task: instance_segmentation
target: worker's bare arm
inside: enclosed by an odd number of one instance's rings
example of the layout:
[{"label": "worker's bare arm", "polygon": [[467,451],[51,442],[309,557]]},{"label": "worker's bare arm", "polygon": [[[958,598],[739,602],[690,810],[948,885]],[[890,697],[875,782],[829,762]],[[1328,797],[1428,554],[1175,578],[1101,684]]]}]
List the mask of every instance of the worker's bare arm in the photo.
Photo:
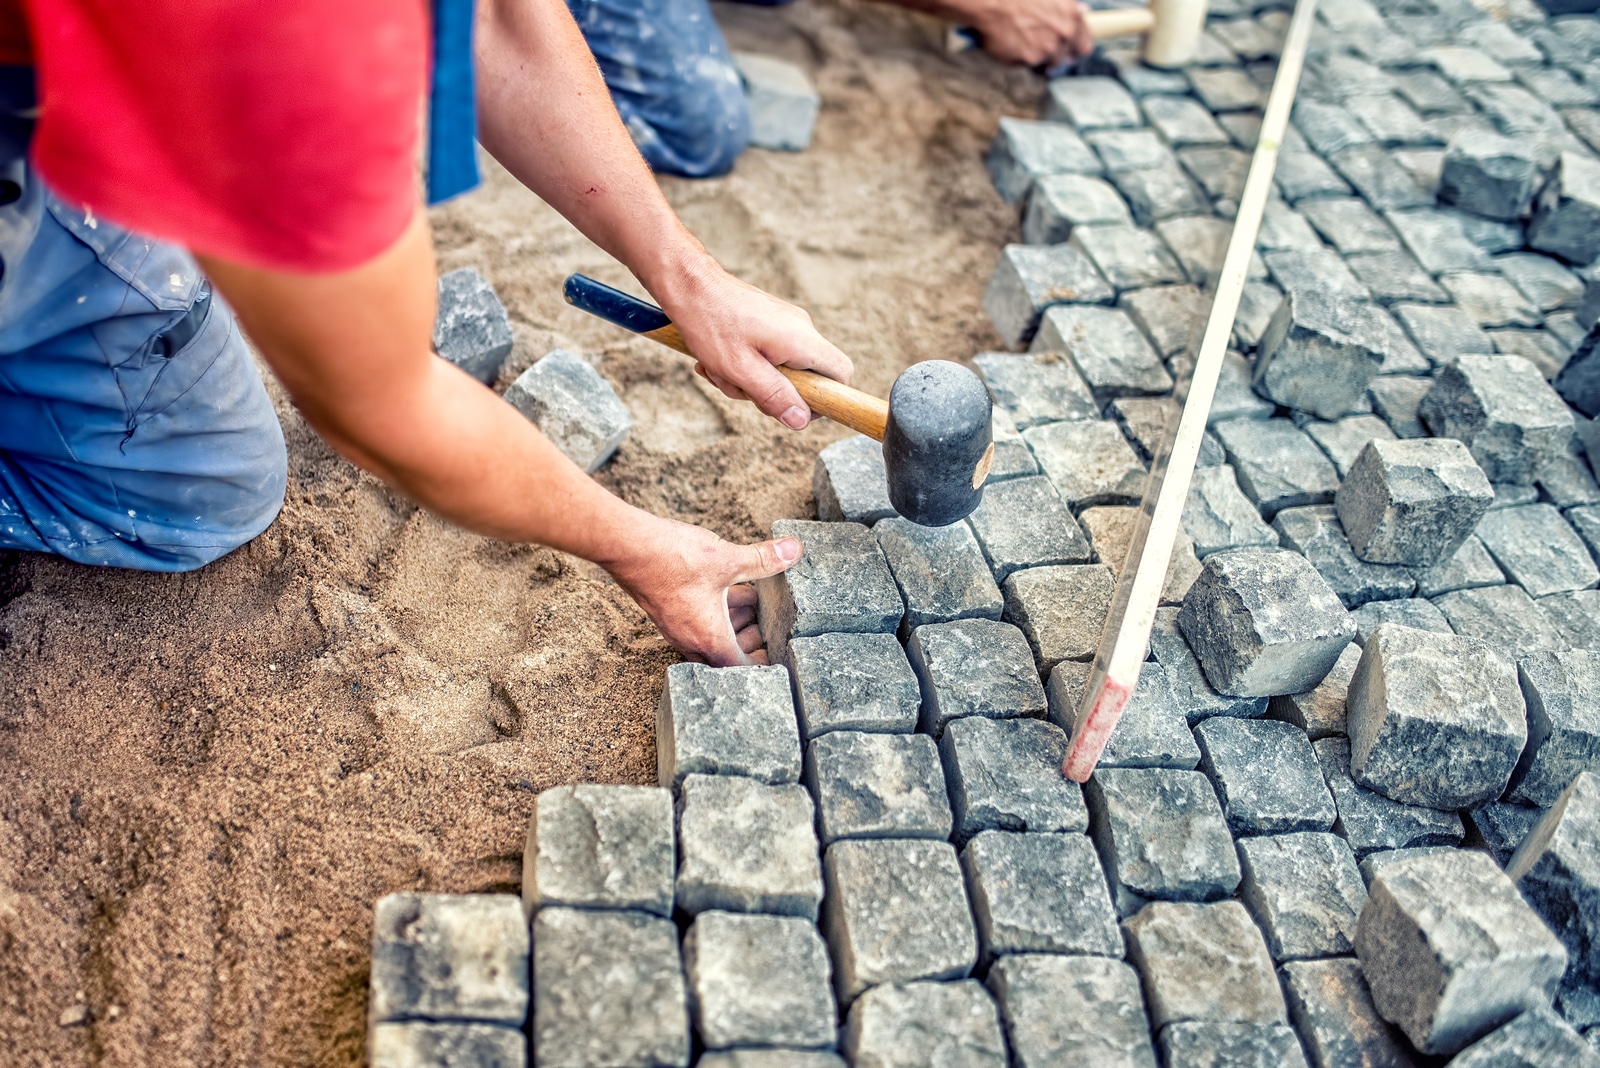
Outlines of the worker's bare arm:
[{"label": "worker's bare arm", "polygon": [[810,418],[804,402],[772,364],[809,368],[848,382],[851,362],[816,332],[806,312],[729,276],[676,218],[622,124],[590,52],[563,0],[484,0],[478,5],[477,46],[481,142],[510,172],[579,227],[591,239],[630,268],[678,324],[707,377],[730,397],[751,399],[764,411],[798,430]]},{"label": "worker's bare arm", "polygon": [[1052,66],[1093,51],[1093,41],[1079,0],[889,0],[901,6],[926,12],[972,28],[979,32],[986,51],[1000,60],[1034,66]]},{"label": "worker's bare arm", "polygon": [[705,530],[660,518],[626,504],[588,478],[511,406],[433,353],[429,346],[436,301],[435,268],[427,222],[421,211],[395,246],[358,269],[337,274],[308,275],[254,268],[203,257],[203,266],[311,425],[340,453],[443,517],[486,536],[545,544],[604,565],[650,614],[669,641],[692,657],[718,664],[737,663],[760,645],[749,588],[736,585],[781,570],[799,556],[799,545],[791,540],[751,546],[733,546]]}]

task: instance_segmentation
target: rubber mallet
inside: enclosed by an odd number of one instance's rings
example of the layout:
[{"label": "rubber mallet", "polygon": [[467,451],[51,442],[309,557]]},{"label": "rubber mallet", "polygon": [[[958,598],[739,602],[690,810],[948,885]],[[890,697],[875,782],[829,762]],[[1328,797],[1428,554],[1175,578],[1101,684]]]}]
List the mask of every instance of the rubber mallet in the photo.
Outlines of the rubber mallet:
[{"label": "rubber mallet", "polygon": [[[1151,0],[1147,7],[1089,10],[1084,11],[1085,20],[1096,41],[1115,37],[1143,35],[1145,39],[1141,57],[1145,63],[1155,67],[1170,68],[1185,66],[1193,59],[1204,27],[1207,11],[1207,0]],[[947,42],[947,49],[953,52],[980,45],[981,41],[974,30],[952,27]]]},{"label": "rubber mallet", "polygon": [[[932,360],[911,365],[893,384],[888,402],[813,372],[777,366],[813,411],[882,442],[891,504],[901,516],[922,526],[945,526],[965,518],[978,506],[993,457],[991,402],[986,388],[973,372],[952,361]],[[576,273],[565,281],[564,294],[568,304],[693,357],[675,324],[660,308],[588,277]]]}]

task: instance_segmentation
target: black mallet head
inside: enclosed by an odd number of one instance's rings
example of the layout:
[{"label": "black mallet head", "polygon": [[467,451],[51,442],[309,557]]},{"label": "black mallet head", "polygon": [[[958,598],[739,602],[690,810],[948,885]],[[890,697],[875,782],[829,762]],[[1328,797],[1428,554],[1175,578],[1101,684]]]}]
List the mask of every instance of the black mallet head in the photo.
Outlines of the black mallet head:
[{"label": "black mallet head", "polygon": [[900,515],[921,526],[946,526],[965,518],[979,505],[992,458],[991,400],[986,388],[975,373],[952,361],[933,360],[916,363],[899,376],[890,393],[887,427],[883,441],[890,501]]}]

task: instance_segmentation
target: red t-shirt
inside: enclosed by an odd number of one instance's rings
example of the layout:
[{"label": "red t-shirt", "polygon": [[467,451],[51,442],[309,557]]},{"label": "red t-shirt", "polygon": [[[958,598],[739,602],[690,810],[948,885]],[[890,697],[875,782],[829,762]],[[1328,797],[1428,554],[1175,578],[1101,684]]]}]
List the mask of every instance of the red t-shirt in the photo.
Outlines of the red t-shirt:
[{"label": "red t-shirt", "polygon": [[416,154],[422,96],[427,77],[429,28],[424,0],[0,0],[0,62],[35,62],[41,108],[32,148],[33,162],[58,194],[126,227],[221,258],[267,267],[325,273],[357,266],[394,244],[417,208]]}]

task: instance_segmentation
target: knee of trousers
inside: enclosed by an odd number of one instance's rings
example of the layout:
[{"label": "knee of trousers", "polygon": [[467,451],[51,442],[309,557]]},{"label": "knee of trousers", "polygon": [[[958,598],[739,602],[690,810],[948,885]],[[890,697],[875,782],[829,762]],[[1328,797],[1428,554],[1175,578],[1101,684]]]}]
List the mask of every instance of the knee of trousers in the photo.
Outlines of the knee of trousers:
[{"label": "knee of trousers", "polygon": [[659,87],[660,95],[652,100],[618,94],[617,105],[642,154],[654,170],[694,178],[725,175],[749,144],[750,126],[748,103],[737,68],[726,58],[704,55],[682,58],[675,66],[673,80]]}]

